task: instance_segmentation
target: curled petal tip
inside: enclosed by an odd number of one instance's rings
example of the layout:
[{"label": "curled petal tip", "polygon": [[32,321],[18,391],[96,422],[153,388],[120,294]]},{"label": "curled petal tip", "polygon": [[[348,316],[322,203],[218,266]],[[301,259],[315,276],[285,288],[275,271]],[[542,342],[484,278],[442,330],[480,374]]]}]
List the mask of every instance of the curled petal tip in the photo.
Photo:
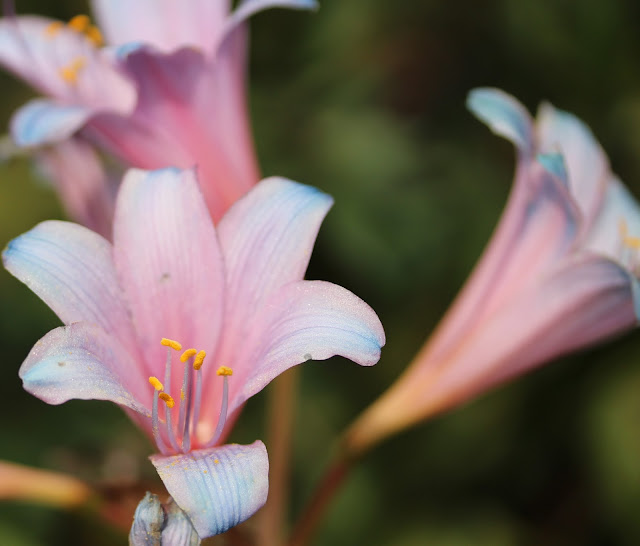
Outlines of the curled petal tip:
[{"label": "curled petal tip", "polygon": [[467,107],[475,116],[488,125],[493,132],[509,140],[520,150],[524,152],[530,151],[533,146],[532,128],[531,117],[522,104],[510,95],[498,89],[492,88],[476,88],[469,93],[466,103]]}]

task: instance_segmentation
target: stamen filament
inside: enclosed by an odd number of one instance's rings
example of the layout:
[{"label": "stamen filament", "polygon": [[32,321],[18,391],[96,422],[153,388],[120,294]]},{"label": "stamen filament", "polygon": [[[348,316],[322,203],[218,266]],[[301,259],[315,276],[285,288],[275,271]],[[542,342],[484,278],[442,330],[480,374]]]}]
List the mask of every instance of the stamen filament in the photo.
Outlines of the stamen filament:
[{"label": "stamen filament", "polygon": [[202,375],[201,368],[207,353],[202,350],[195,357],[193,366],[195,371],[195,397],[193,409],[192,428],[192,433],[195,437],[197,434],[197,426],[199,419],[202,391]]},{"label": "stamen filament", "polygon": [[167,357],[165,367],[165,374],[164,381],[166,386],[166,390],[169,391],[171,390],[171,362],[172,358],[171,347],[167,348]]},{"label": "stamen filament", "polygon": [[[180,394],[180,405],[178,423],[178,437],[182,437],[182,450],[185,454],[189,449],[185,450],[185,432],[188,428],[186,419],[187,415],[187,407],[190,401],[189,391],[191,366],[187,364],[184,369],[183,382]],[[195,349],[189,349],[182,354],[180,361],[185,362],[196,353]]]},{"label": "stamen filament", "polygon": [[168,451],[167,447],[161,436],[159,428],[159,424],[158,407],[160,391],[162,390],[162,385],[156,377],[150,377],[149,381],[154,388],[154,396],[152,410],[152,430],[155,442],[158,448],[162,454],[167,455]]},{"label": "stamen filament", "polygon": [[189,366],[189,371],[188,390],[186,400],[186,408],[185,425],[183,433],[182,444],[183,452],[187,452],[190,451],[191,445],[191,433],[190,435],[191,421],[192,407],[191,403],[192,399],[193,383],[193,372]]},{"label": "stamen filament", "polygon": [[175,452],[179,452],[180,448],[177,442],[173,429],[171,414],[172,415],[171,409],[174,407],[175,403],[172,397],[166,393],[159,393],[159,397],[165,401],[166,405],[165,414],[167,433],[170,443],[172,447]]},{"label": "stamen filament", "polygon": [[228,377],[233,373],[231,368],[223,366],[218,369],[216,373],[223,376],[223,393],[218,423],[213,436],[206,446],[207,448],[215,445],[221,437],[226,423],[228,404]]}]

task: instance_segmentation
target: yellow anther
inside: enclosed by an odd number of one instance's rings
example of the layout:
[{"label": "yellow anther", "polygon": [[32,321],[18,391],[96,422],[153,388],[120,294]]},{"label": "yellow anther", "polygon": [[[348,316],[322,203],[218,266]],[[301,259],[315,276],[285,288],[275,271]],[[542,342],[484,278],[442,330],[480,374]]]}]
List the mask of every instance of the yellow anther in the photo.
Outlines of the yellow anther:
[{"label": "yellow anther", "polygon": [[183,389],[181,389],[180,394],[181,401],[184,401],[186,397],[185,393]]},{"label": "yellow anther", "polygon": [[89,40],[95,47],[100,47],[104,45],[104,40],[101,31],[95,26],[91,24],[85,32],[85,34]]},{"label": "yellow anther", "polygon": [[64,26],[64,24],[60,21],[52,21],[45,29],[45,36],[51,38],[55,36],[61,31]]},{"label": "yellow anther", "polygon": [[206,356],[206,351],[202,350],[197,353],[197,354],[194,360],[193,367],[195,370],[199,370],[202,366],[203,363]]},{"label": "yellow anther", "polygon": [[636,237],[626,236],[624,239],[624,244],[629,247],[635,250],[639,250],[640,248],[640,238]]},{"label": "yellow anther", "polygon": [[166,406],[170,409],[174,407],[175,403],[172,397],[168,394],[164,392],[163,392],[159,394],[159,398],[163,400],[166,404]]},{"label": "yellow anther", "polygon": [[86,62],[85,57],[78,57],[72,61],[69,65],[60,69],[60,75],[64,81],[72,85],[76,84],[78,79],[78,75],[80,71],[85,66]]},{"label": "yellow anther", "polygon": [[69,21],[67,26],[73,30],[81,33],[85,33],[91,25],[90,19],[87,15],[81,14],[75,16]]},{"label": "yellow anther", "polygon": [[161,341],[161,345],[169,347],[177,351],[179,351],[182,349],[182,345],[178,342],[167,338],[162,338]]},{"label": "yellow anther", "polygon": [[156,391],[162,391],[163,389],[163,385],[156,377],[152,376],[150,377],[149,378],[149,383],[154,387]]},{"label": "yellow anther", "polygon": [[197,353],[196,349],[191,348],[184,351],[180,358],[180,361],[184,363],[185,362],[190,358],[197,354]]},{"label": "yellow anther", "polygon": [[233,374],[233,370],[230,368],[225,366],[222,366],[217,370],[216,374],[219,376],[230,376]]}]

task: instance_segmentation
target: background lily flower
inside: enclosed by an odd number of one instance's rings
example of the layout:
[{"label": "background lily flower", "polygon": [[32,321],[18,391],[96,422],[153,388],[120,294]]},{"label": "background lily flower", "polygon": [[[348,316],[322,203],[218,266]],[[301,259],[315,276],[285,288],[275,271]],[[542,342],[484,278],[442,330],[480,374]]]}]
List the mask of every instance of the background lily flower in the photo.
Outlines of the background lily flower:
[{"label": "background lily flower", "polygon": [[470,93],[467,106],[497,134],[509,139],[516,147],[518,159],[513,189],[499,225],[472,275],[435,332],[395,384],[354,423],[346,442],[354,453],[361,452],[391,433],[467,400],[500,383],[560,355],[596,343],[635,327],[639,315],[638,286],[640,238],[640,208],[620,181],[611,173],[607,158],[587,127],[575,117],[543,103],[535,123],[519,101],[497,89],[477,89]]},{"label": "background lily flower", "polygon": [[[126,165],[146,169],[156,169],[172,165],[184,168],[198,165],[202,189],[210,211],[216,222],[231,204],[260,179],[247,116],[245,82],[247,47],[246,19],[256,12],[274,6],[308,9],[317,6],[313,0],[243,0],[231,14],[229,1],[188,0],[177,5],[173,2],[134,2],[94,0],[92,4],[99,24],[94,26],[86,15],[77,15],[68,24],[36,16],[6,17],[0,20],[0,63],[24,79],[47,97],[32,100],[16,112],[11,121],[11,133],[18,146],[29,147],[58,143],[76,134],[114,155]],[[71,196],[65,172],[55,171],[63,200],[80,201],[87,195],[83,188]],[[99,231],[104,228],[72,203],[66,206],[76,219]],[[102,180],[92,186],[98,189],[107,184]],[[105,202],[105,216],[113,203]],[[64,146],[55,153],[68,153]]]},{"label": "background lily flower", "polygon": [[113,244],[83,226],[59,221],[44,222],[11,242],[3,253],[5,267],[37,293],[66,324],[50,332],[35,345],[19,371],[26,390],[50,404],[59,404],[73,398],[109,400],[121,405],[139,426],[155,440],[159,453],[151,458],[173,499],[188,515],[201,538],[222,532],[253,514],[266,501],[268,464],[265,446],[259,441],[248,446],[220,445],[226,434],[225,422],[234,420],[245,401],[287,368],[310,359],[321,360],[339,354],[365,366],[377,363],[385,335],[374,310],[346,289],[324,281],[302,281],[319,227],[333,199],[313,188],[278,178],[265,179],[231,208],[215,228],[192,170],[167,169],[151,172],[132,170],[127,174],[118,195],[115,214]]}]

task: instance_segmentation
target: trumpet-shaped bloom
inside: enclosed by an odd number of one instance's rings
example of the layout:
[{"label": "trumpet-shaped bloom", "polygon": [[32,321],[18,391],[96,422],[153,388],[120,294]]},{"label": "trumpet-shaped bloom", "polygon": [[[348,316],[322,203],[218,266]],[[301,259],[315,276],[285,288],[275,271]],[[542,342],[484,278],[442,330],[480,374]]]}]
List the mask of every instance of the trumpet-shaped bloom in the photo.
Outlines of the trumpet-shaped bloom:
[{"label": "trumpet-shaped bloom", "polygon": [[59,221],[46,221],[9,243],[3,254],[5,267],[41,297],[65,324],[49,333],[35,345],[19,371],[26,390],[48,403],[59,404],[73,398],[110,400],[124,407],[137,424],[155,440],[159,453],[151,458],[173,499],[188,515],[200,537],[217,534],[248,517],[266,501],[268,463],[265,447],[259,440],[250,446],[221,445],[230,423],[247,400],[285,369],[309,359],[321,360],[339,354],[365,366],[377,362],[384,339],[382,327],[374,311],[348,290],[327,282],[303,280],[317,231],[333,200],[314,188],[277,178],[264,180],[231,207],[217,226],[213,225],[192,170],[168,169],[150,172],[132,169],[124,179],[116,203],[113,244],[83,226]]},{"label": "trumpet-shaped bloom", "polygon": [[[48,98],[34,99],[18,110],[11,120],[11,132],[18,146],[29,147],[58,143],[76,134],[114,155],[126,165],[144,169],[156,169],[171,166],[186,168],[198,165],[202,189],[211,214],[217,222],[229,206],[258,181],[259,177],[247,116],[245,85],[247,46],[246,19],[257,11],[274,6],[307,9],[315,7],[314,0],[243,0],[231,14],[229,1],[217,0],[152,1],[92,0],[98,26],[93,25],[86,15],[75,16],[68,24],[36,16],[6,17],[0,20],[0,64],[20,76]],[[69,182],[63,181],[62,198],[69,198]],[[81,187],[71,201],[82,199],[86,193]],[[86,221],[86,215],[78,214],[75,219]],[[64,172],[57,170],[54,175],[66,176]],[[68,208],[75,213],[77,207],[72,204]],[[89,225],[100,230],[102,224]],[[113,204],[105,201],[107,210]]]},{"label": "trumpet-shaped bloom", "polygon": [[560,355],[593,344],[635,327],[640,313],[638,278],[640,271],[640,208],[620,181],[611,172],[607,158],[588,128],[572,115],[543,103],[535,121],[515,98],[495,89],[478,89],[471,92],[467,106],[497,134],[509,139],[517,149],[517,164],[514,184],[501,220],[477,266],[438,328],[397,382],[361,416],[350,431],[349,443],[358,452],[397,430],[469,399],[489,388]]}]

